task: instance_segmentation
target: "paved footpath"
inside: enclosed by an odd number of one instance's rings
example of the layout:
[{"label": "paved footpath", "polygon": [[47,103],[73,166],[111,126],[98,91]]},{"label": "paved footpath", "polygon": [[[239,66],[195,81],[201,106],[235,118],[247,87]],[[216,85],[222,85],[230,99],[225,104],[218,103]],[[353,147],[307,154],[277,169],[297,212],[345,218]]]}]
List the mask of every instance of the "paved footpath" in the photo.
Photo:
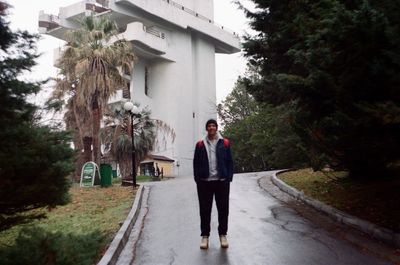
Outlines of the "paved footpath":
[{"label": "paved footpath", "polygon": [[229,224],[228,239],[230,243],[229,249],[220,249],[217,231],[217,218],[215,204],[213,210],[210,241],[210,248],[204,251],[199,248],[200,239],[198,205],[195,183],[191,177],[182,177],[169,181],[150,184],[150,192],[143,208],[142,216],[144,220],[136,234],[139,238],[132,248],[134,253],[134,264],[159,265],[171,264],[188,265],[221,265],[226,264],[249,265],[253,264],[262,265],[308,265],[319,264],[323,265],[350,264],[358,265],[381,264],[392,264],[360,250],[349,243],[333,236],[320,227],[305,219],[273,197],[258,185],[258,179],[262,176],[255,174],[235,174],[231,187]]}]

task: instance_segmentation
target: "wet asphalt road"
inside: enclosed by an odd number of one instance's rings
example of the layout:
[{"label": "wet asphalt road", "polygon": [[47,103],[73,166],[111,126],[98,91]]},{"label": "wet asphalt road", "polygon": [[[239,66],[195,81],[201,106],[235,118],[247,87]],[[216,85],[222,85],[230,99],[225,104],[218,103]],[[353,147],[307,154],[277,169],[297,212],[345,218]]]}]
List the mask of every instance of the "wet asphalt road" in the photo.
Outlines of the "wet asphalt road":
[{"label": "wet asphalt road", "polygon": [[148,210],[144,223],[143,229],[136,247],[134,264],[159,265],[171,264],[190,265],[218,265],[229,264],[246,265],[250,264],[265,265],[308,265],[319,264],[323,265],[344,264],[364,265],[375,264],[392,264],[362,252],[348,243],[335,238],[328,233],[301,217],[293,210],[285,206],[262,189],[257,182],[261,175],[252,174],[235,175],[231,185],[228,239],[230,244],[229,249],[220,249],[217,230],[217,214],[214,202],[213,209],[210,240],[210,246],[208,250],[202,250],[198,247],[200,242],[199,211],[195,183],[191,177],[183,177],[168,181],[151,184],[148,202]]}]

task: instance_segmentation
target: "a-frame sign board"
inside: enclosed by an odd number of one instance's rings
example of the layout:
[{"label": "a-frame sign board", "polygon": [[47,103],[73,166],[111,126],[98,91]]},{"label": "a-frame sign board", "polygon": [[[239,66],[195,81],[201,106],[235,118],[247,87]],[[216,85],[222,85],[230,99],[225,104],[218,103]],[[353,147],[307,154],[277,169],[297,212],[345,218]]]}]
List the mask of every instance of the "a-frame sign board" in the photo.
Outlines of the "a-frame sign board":
[{"label": "a-frame sign board", "polygon": [[100,173],[99,168],[95,162],[90,161],[90,162],[85,163],[82,168],[80,182],[80,187],[92,187],[94,184],[95,177],[96,173],[96,169],[98,173],[98,176],[100,176]]}]

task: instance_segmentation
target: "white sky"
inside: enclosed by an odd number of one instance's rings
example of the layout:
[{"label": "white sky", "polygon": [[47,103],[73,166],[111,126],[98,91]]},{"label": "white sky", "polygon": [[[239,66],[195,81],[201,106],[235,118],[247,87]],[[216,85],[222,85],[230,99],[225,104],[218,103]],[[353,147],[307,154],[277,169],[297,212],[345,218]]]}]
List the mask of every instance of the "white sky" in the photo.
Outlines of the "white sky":
[{"label": "white sky", "polygon": [[[39,11],[43,10],[48,14],[58,15],[59,7],[66,6],[80,1],[77,0],[5,0],[14,7],[10,11],[11,28],[26,30],[33,33],[38,33],[38,19]],[[233,87],[234,83],[239,75],[243,74],[247,63],[240,53],[230,55],[216,55],[216,76],[217,102],[223,100]],[[63,45],[63,41],[57,39],[48,35],[42,35],[41,39],[38,43],[38,52],[43,55],[38,59],[38,65],[32,69],[32,73],[26,76],[29,80],[41,80],[56,76],[57,69],[53,67],[53,50]],[[218,23],[242,35],[248,28],[247,22],[243,12],[237,9],[236,5],[232,3],[232,0],[214,0],[214,20]],[[52,88],[46,88],[44,92],[37,96],[40,97]],[[244,1],[249,6],[248,0]]]}]

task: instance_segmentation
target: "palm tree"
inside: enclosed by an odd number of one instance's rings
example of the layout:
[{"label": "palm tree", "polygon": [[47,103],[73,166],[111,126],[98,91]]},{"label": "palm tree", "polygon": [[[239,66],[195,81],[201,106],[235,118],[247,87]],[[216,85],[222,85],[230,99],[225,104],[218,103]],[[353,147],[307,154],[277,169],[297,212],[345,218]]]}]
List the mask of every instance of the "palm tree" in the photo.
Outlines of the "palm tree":
[{"label": "palm tree", "polygon": [[101,134],[102,141],[114,160],[119,164],[122,177],[125,179],[129,178],[132,171],[131,154],[132,147],[131,132],[131,122],[133,122],[134,128],[135,161],[137,165],[152,151],[156,142],[157,133],[162,133],[167,136],[171,137],[173,142],[175,138],[174,130],[161,120],[154,119],[150,118],[151,113],[147,108],[141,111],[134,120],[131,120],[130,116],[124,109],[122,103],[116,103],[108,109],[108,111],[105,115],[104,123],[105,125]]},{"label": "palm tree", "polygon": [[125,87],[126,81],[120,72],[132,71],[133,63],[135,59],[131,45],[127,40],[118,40],[111,42],[112,38],[116,39],[118,28],[115,22],[111,21],[105,16],[97,17],[89,16],[81,19],[79,29],[68,31],[67,38],[68,42],[62,55],[58,62],[62,77],[57,80],[55,95],[60,98],[66,95],[69,95],[71,118],[76,123],[82,143],[77,146],[83,146],[84,150],[83,155],[86,161],[92,160],[99,164],[100,160],[100,123],[109,100],[116,90]]}]

